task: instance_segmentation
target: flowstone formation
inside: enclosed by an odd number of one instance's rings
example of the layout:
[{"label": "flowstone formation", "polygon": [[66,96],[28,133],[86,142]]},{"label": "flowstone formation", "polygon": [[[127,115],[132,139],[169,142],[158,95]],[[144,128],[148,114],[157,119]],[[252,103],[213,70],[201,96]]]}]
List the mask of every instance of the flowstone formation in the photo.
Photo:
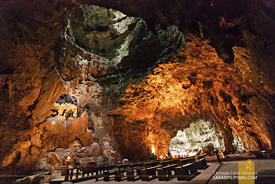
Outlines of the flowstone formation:
[{"label": "flowstone formation", "polygon": [[[269,118],[262,122],[261,118],[268,118],[263,114],[256,113],[253,109],[261,106],[269,111],[273,111],[273,109],[266,105],[267,101],[259,101],[257,106],[254,100],[258,98],[254,90],[259,90],[263,93],[272,95],[271,90],[259,82],[259,89],[255,89],[253,85],[247,83],[242,74],[243,68],[234,67],[223,62],[218,56],[214,48],[208,45],[208,41],[203,41],[186,33],[186,37],[189,41],[186,46],[170,59],[170,63],[160,65],[144,80],[139,84],[130,85],[126,90],[124,95],[119,101],[119,108],[112,113],[115,119],[114,123],[110,129],[110,132],[120,144],[120,152],[130,158],[137,155],[141,158],[145,158],[147,151],[154,146],[157,154],[167,155],[169,148],[169,143],[172,137],[176,135],[177,131],[188,127],[193,120],[199,118],[206,120],[213,119],[215,125],[222,135],[224,143],[225,152],[235,152],[232,143],[232,135],[239,136],[245,149],[251,151],[258,151],[261,149],[271,150],[271,141],[272,131],[270,131],[264,122],[271,120]],[[236,56],[236,65],[241,60]],[[245,72],[250,72],[247,67]]]}]

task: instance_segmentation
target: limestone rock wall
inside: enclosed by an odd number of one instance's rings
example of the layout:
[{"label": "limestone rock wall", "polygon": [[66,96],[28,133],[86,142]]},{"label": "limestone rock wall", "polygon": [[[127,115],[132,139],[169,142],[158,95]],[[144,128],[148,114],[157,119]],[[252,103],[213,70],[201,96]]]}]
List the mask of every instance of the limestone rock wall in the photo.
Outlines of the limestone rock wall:
[{"label": "limestone rock wall", "polygon": [[[0,4],[0,63],[0,137],[1,141],[0,152],[1,173],[19,173],[30,171],[32,166],[38,160],[36,155],[40,150],[40,139],[44,132],[38,128],[44,126],[43,122],[49,115],[51,107],[61,94],[70,94],[80,99],[79,103],[91,109],[87,114],[89,121],[84,123],[92,123],[94,128],[94,137],[98,136],[99,142],[104,154],[118,157],[119,153],[130,158],[139,153],[140,158],[145,157],[148,149],[155,145],[158,153],[168,151],[169,142],[179,129],[185,128],[197,117],[205,119],[212,118],[223,136],[226,151],[233,150],[230,139],[233,134],[240,136],[244,147],[248,150],[271,149],[275,147],[274,116],[274,57],[274,18],[275,3],[270,0],[250,1],[246,0],[238,1],[178,0],[170,1],[118,0],[44,0],[2,0]],[[81,4],[94,4],[116,9],[121,11],[129,16],[142,17],[151,32],[155,35],[151,39],[139,40],[139,46],[132,45],[132,54],[123,58],[116,68],[109,67],[107,58],[87,52],[79,45],[75,44],[74,36],[69,26],[72,21],[80,25],[86,20],[80,7]],[[166,59],[182,46],[183,37],[180,31],[184,32],[188,43],[185,49],[179,51],[175,57],[171,58],[171,63],[166,63]],[[173,44],[162,42],[162,40],[170,40]],[[108,113],[116,109],[118,104],[119,108],[112,114]],[[191,32],[195,37],[187,35]],[[116,103],[123,93],[122,98]]]},{"label": "limestone rock wall", "polygon": [[206,122],[202,120],[199,120],[191,123],[189,128],[187,128],[182,131],[178,131],[176,136],[172,138],[169,145],[169,149],[172,155],[178,155],[191,156],[197,154],[202,148],[203,147],[209,147],[209,145],[213,145],[213,148],[220,150],[224,150],[224,146],[221,133],[217,130],[215,129],[214,124],[211,123],[213,122]]},{"label": "limestone rock wall", "polygon": [[[184,129],[197,118],[202,118],[206,120],[212,118],[217,128],[222,134],[226,153],[234,151],[232,144],[232,134],[239,136],[245,149],[252,151],[256,151],[262,149],[272,149],[272,141],[273,132],[271,132],[265,122],[271,122],[273,117],[270,113],[275,112],[271,106],[267,107],[266,104],[272,97],[274,92],[259,81],[257,87],[252,84],[248,83],[242,74],[242,68],[235,67],[225,63],[218,56],[214,49],[208,45],[207,41],[203,41],[191,35],[186,34],[186,38],[193,41],[188,42],[185,48],[178,52],[178,54],[171,58],[168,64],[159,65],[146,79],[139,84],[132,84],[126,90],[124,95],[119,101],[119,108],[112,113],[115,118],[115,123],[112,128],[112,134],[120,143],[120,152],[130,158],[140,152],[139,156],[145,158],[147,150],[151,150],[153,144],[157,154],[167,155],[169,149],[168,146],[171,138],[175,136],[178,130]],[[269,108],[265,112],[253,111],[254,108],[261,109]],[[257,104],[254,104],[254,97],[259,100]],[[264,100],[261,95],[268,97]],[[248,67],[245,72],[250,72]]]},{"label": "limestone rock wall", "polygon": [[[98,141],[102,150],[102,156],[112,160],[117,163],[121,157],[118,151],[118,145],[115,139],[108,134],[109,125],[114,123],[114,119],[107,114],[117,109],[117,100],[123,93],[132,80],[140,81],[142,77],[146,76],[148,72],[152,70],[153,66],[166,61],[169,56],[184,45],[184,41],[183,34],[174,26],[164,29],[160,27],[156,27],[157,33],[152,33],[147,30],[146,23],[139,18],[132,17],[128,17],[115,10],[92,6],[83,6],[82,8],[85,15],[85,20],[83,25],[73,22],[69,22],[67,34],[61,39],[66,38],[66,42],[60,44],[66,47],[64,55],[69,58],[71,68],[64,65],[60,65],[59,70],[64,80],[64,87],[61,94],[68,94],[76,98],[78,102],[78,106],[87,110],[90,121],[89,126],[93,131],[93,135]],[[106,53],[101,53],[95,45],[97,39],[98,41],[97,46],[105,49]],[[149,48],[156,49],[156,52],[150,52]],[[94,51],[100,55],[93,54],[87,51]],[[123,43],[119,47],[115,46],[119,43]],[[86,31],[88,26],[91,31]],[[59,61],[65,59],[61,57]],[[101,20],[105,20],[104,24]],[[104,30],[100,29],[104,26]],[[94,11],[99,9],[99,12]],[[67,62],[60,62],[61,64]]]},{"label": "limestone rock wall", "polygon": [[53,168],[52,167],[58,170],[60,167],[65,165],[65,161],[70,153],[74,158],[78,158],[79,160],[80,166],[84,167],[87,164],[83,162],[94,161],[99,165],[102,164],[104,160],[103,159],[101,155],[100,148],[98,143],[93,143],[87,146],[84,146],[75,141],[66,149],[62,148],[58,148],[53,151],[49,152],[45,150],[43,150],[41,155],[39,155],[39,158],[37,162],[34,167],[35,170],[40,171],[50,170]]},{"label": "limestone rock wall", "polygon": [[74,113],[74,118],[61,120],[52,118],[45,120],[50,114],[51,107],[57,100],[62,93],[64,86],[64,81],[74,79],[77,75],[82,76],[82,60],[91,61],[90,67],[86,68],[90,71],[89,75],[98,76],[106,74],[107,63],[105,59],[90,53],[75,45],[74,41],[70,34],[68,27],[68,20],[74,11],[74,20],[81,19],[81,13],[77,13],[75,6],[69,1],[18,1],[1,1],[1,37],[0,42],[2,51],[0,55],[1,65],[0,73],[1,83],[1,96],[0,105],[2,109],[0,113],[0,117],[1,131],[0,136],[1,140],[0,153],[1,173],[9,174],[14,173],[22,173],[26,174],[31,171],[34,164],[38,161],[40,152],[44,149],[48,152],[60,147],[65,148],[69,147],[70,142],[79,139],[83,146],[87,146],[93,142],[92,131],[87,129],[90,117],[85,113],[78,119]]},{"label": "limestone rock wall", "polygon": [[70,147],[70,144],[77,139],[79,139],[81,146],[90,146],[93,142],[93,138],[91,130],[87,130],[88,120],[87,113],[83,113],[80,118],[71,118],[67,119],[63,122],[57,118],[47,118],[47,120],[38,126],[36,126],[29,130],[16,132],[11,130],[6,133],[6,137],[2,140],[5,141],[9,138],[12,142],[10,154],[5,155],[1,164],[1,168],[5,168],[14,167],[13,164],[17,164],[17,168],[13,168],[18,173],[22,172],[21,168],[25,168],[24,171],[25,172],[32,169],[33,165],[38,161],[43,154],[54,150],[58,148],[66,148]]},{"label": "limestone rock wall", "polygon": [[0,59],[1,64],[0,75],[0,94],[1,98],[0,102],[1,112],[0,111],[1,140],[0,153],[1,173],[5,174],[16,173],[22,173],[22,168],[24,168],[23,172],[30,171],[38,156],[40,147],[36,147],[40,144],[38,140],[43,132],[37,127],[38,123],[43,122],[48,115],[50,108],[60,95],[63,84],[57,72],[57,67],[54,59],[55,55],[53,48],[65,26],[64,17],[69,9],[69,4],[65,2],[39,1],[35,2],[18,0],[20,1],[1,1],[0,29],[1,33],[0,46],[1,50]]},{"label": "limestone rock wall", "polygon": [[87,129],[88,123],[88,118],[87,113],[83,113],[80,118],[69,118],[65,120],[63,123],[60,119],[56,118],[47,118],[45,122],[39,127],[40,129],[44,130],[43,137],[42,135],[41,142],[41,146],[39,147],[42,147],[50,151],[50,150],[54,150],[55,148],[60,147],[67,148],[71,142],[78,138],[85,147],[93,142],[92,132],[91,131]]}]

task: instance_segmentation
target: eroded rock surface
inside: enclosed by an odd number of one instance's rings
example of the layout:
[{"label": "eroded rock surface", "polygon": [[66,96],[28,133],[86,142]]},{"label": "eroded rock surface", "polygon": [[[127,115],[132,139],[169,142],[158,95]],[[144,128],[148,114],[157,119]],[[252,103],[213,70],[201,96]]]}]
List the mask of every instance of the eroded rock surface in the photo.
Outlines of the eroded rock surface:
[{"label": "eroded rock surface", "polygon": [[[226,152],[233,152],[232,139],[232,133],[241,138],[244,146],[247,150],[256,151],[262,149],[271,149],[273,132],[268,129],[265,122],[269,122],[273,120],[273,116],[267,112],[274,112],[273,108],[267,106],[268,99],[261,98],[262,94],[271,100],[273,92],[258,81],[254,85],[246,81],[241,72],[249,72],[249,67],[245,71],[241,68],[231,66],[223,62],[212,47],[207,44],[207,41],[202,41],[190,35],[187,39],[194,41],[187,43],[186,47],[180,51],[177,55],[171,58],[170,63],[160,65],[143,81],[139,84],[130,85],[126,90],[124,95],[119,101],[119,108],[112,113],[115,117],[115,123],[110,131],[120,144],[120,151],[129,158],[137,154],[141,157],[146,157],[147,150],[153,145],[156,147],[156,154],[166,155],[169,150],[168,146],[171,138],[175,136],[178,130],[184,129],[197,118],[209,119],[213,119],[218,130],[222,133]],[[252,110],[257,106],[258,110],[267,108],[266,112],[261,113]],[[259,100],[257,105],[253,103],[255,99]],[[236,63],[241,61],[237,59]]]},{"label": "eroded rock surface", "polygon": [[184,129],[183,131],[179,130],[176,136],[171,139],[169,146],[169,148],[171,155],[179,155],[190,156],[194,155],[198,153],[204,148],[204,152],[208,148],[207,144],[208,145],[212,144],[214,149],[223,150],[224,146],[222,136],[220,132],[215,129],[213,122],[206,122],[202,120],[197,120],[189,125],[189,128]]},{"label": "eroded rock surface", "polygon": [[[52,1],[8,0],[0,2],[0,50],[0,108],[0,137],[1,141],[0,152],[1,174],[17,174],[29,171],[38,159],[39,152],[46,154],[42,146],[47,137],[43,137],[44,129],[50,130],[45,135],[59,138],[62,133],[66,141],[70,141],[69,135],[57,131],[69,131],[63,124],[87,126],[92,130],[93,139],[97,140],[104,156],[118,160],[121,154],[131,159],[136,154],[145,158],[147,150],[154,144],[158,153],[168,151],[169,142],[179,129],[187,128],[194,118],[212,119],[223,136],[226,150],[232,151],[231,140],[232,133],[240,137],[246,150],[275,149],[274,115],[275,67],[273,60],[274,56],[274,17],[275,3],[270,0],[248,1],[249,0],[234,1],[176,0],[172,1],[116,0],[105,1],[99,0],[58,0]],[[96,40],[74,39],[74,34],[70,26],[82,26],[86,18],[79,4],[92,4],[117,9],[130,16],[141,17],[148,26],[147,33],[151,32],[155,36],[145,39],[134,40],[131,49],[132,53],[122,58],[121,63],[113,62],[105,52],[112,48],[103,42],[105,35],[98,32],[82,35],[86,38],[99,35],[99,44],[95,46]],[[57,127],[53,127],[52,122],[43,122],[50,114],[50,110],[61,94],[68,94],[78,99],[78,113],[87,110],[87,118],[79,119],[80,113],[73,119],[56,120]],[[167,63],[168,58],[181,47],[184,39],[181,31],[186,33],[188,45]],[[70,142],[51,141],[49,149],[57,148],[62,144],[70,147]],[[100,55],[85,51],[81,46],[88,41],[86,47]],[[56,160],[54,156],[50,159],[54,164]],[[72,141],[80,137],[72,132],[75,137]],[[119,108],[112,114],[108,114],[116,109],[118,104]],[[79,133],[84,136],[86,129]],[[191,32],[195,37],[187,35]],[[106,35],[111,35],[113,30]]]},{"label": "eroded rock surface", "polygon": [[[19,170],[15,172],[21,172],[20,166],[27,170],[31,170],[34,164],[38,161],[40,156],[57,148],[68,148],[77,138],[82,146],[86,146],[90,150],[85,153],[90,156],[100,156],[100,150],[94,145],[93,140],[92,131],[87,129],[88,124],[88,120],[87,113],[83,113],[80,118],[67,118],[63,123],[60,119],[53,117],[49,118],[44,122],[38,126],[32,128],[32,129],[13,134],[15,132],[8,132],[8,134],[15,144],[12,145],[11,154],[6,155],[1,163],[1,168],[11,167],[11,165],[16,163],[19,167]],[[55,157],[52,157],[47,160],[52,163],[56,160]],[[43,169],[47,169],[46,167]]]},{"label": "eroded rock surface", "polygon": [[98,143],[94,143],[90,144],[87,146],[83,146],[76,141],[75,143],[70,146],[70,147],[65,149],[63,148],[57,148],[53,151],[47,152],[46,150],[42,150],[45,152],[43,154],[39,156],[38,161],[33,168],[38,171],[50,171],[52,167],[58,170],[62,166],[66,165],[65,161],[67,158],[69,153],[73,155],[73,157],[79,159],[79,163],[81,167],[86,165],[88,161],[95,161],[97,165],[101,165],[104,161],[102,156],[100,154],[100,149]]}]

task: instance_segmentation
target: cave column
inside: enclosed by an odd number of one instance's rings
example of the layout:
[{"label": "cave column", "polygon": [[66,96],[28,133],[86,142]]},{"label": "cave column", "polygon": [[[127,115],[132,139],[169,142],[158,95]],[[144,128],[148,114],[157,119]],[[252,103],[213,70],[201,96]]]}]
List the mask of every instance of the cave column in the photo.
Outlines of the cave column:
[{"label": "cave column", "polygon": [[267,129],[268,127],[270,137],[269,137],[271,141],[271,147],[272,153],[275,153],[275,126],[274,128],[275,123],[273,122],[271,123],[267,123]]},{"label": "cave column", "polygon": [[218,129],[221,133],[223,138],[225,153],[227,154],[235,151],[234,150],[232,143],[234,142],[232,142],[233,138],[232,131],[229,125],[227,125],[229,124],[225,122],[221,124],[216,123],[216,125]]},{"label": "cave column", "polygon": [[223,130],[222,135],[224,143],[225,153],[229,153],[234,152],[234,149],[232,143],[233,137],[231,128],[226,124],[224,126],[224,132]]}]

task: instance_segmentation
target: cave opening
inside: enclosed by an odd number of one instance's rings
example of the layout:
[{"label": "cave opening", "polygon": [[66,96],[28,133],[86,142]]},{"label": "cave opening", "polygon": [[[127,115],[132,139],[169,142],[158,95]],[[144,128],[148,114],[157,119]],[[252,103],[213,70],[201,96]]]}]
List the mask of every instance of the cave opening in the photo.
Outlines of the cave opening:
[{"label": "cave opening", "polygon": [[[0,115],[0,151],[0,171],[6,174],[29,174],[33,168],[40,170],[59,169],[64,163],[64,159],[70,152],[84,161],[94,160],[99,164],[105,163],[110,165],[119,163],[125,155],[134,160],[137,153],[144,161],[147,156],[147,150],[163,155],[170,151],[174,154],[192,155],[200,151],[203,146],[225,150],[232,152],[243,149],[249,152],[273,151],[275,143],[274,130],[274,61],[274,43],[270,40],[275,37],[270,28],[274,23],[270,9],[274,4],[263,1],[253,4],[246,0],[241,8],[247,9],[247,14],[243,15],[243,11],[234,12],[239,3],[233,2],[227,7],[228,3],[201,1],[200,3],[183,1],[152,1],[152,8],[147,7],[148,2],[126,0],[105,2],[80,0],[70,1],[34,1],[24,4],[22,0],[1,1],[0,15],[1,31],[0,47],[2,51],[0,55],[2,67],[0,71],[0,104],[2,108]],[[196,140],[197,137],[206,138],[203,140]],[[90,3],[96,5],[85,5],[81,3]],[[203,121],[210,117],[214,120]],[[194,122],[198,116],[202,119]]]},{"label": "cave opening", "polygon": [[185,128],[183,131],[179,130],[176,136],[171,139],[169,146],[169,151],[170,151],[172,155],[191,156],[195,155],[200,151],[203,146],[205,151],[206,152],[210,153],[214,151],[214,149],[224,150],[224,145],[221,133],[217,130],[215,129],[214,124],[209,121],[197,120],[199,121],[194,122],[189,125],[189,128]]},{"label": "cave opening", "polygon": [[114,137],[108,125],[109,123],[111,128],[115,121],[107,114],[118,108],[117,102],[129,85],[140,83],[157,65],[168,62],[167,58],[169,58],[185,45],[185,39],[182,32],[174,25],[162,28],[158,24],[154,26],[155,31],[151,31],[144,20],[139,17],[130,17],[117,10],[93,5],[81,5],[72,12],[72,15],[67,17],[67,26],[54,48],[55,52],[55,60],[58,72],[62,79],[63,88],[60,92],[61,94],[51,108],[51,111],[41,127],[48,132],[41,140],[42,147],[47,149],[43,151],[45,157],[39,158],[34,167],[37,170],[44,169],[56,164],[60,166],[64,164],[69,152],[83,162],[90,160],[100,163],[114,164],[120,162],[122,155],[118,150],[118,144],[115,140],[120,136]]},{"label": "cave opening", "polygon": [[[213,120],[206,121],[202,119],[200,119],[190,123],[189,127],[178,131],[176,136],[171,139],[169,146],[169,151],[173,157],[185,157],[197,155],[202,153],[202,151],[208,155],[213,155],[215,150],[219,150],[223,151],[225,150],[224,145],[223,136],[215,126]],[[241,142],[239,136],[233,136],[232,144],[234,148],[234,153],[239,153],[244,150]]]}]

